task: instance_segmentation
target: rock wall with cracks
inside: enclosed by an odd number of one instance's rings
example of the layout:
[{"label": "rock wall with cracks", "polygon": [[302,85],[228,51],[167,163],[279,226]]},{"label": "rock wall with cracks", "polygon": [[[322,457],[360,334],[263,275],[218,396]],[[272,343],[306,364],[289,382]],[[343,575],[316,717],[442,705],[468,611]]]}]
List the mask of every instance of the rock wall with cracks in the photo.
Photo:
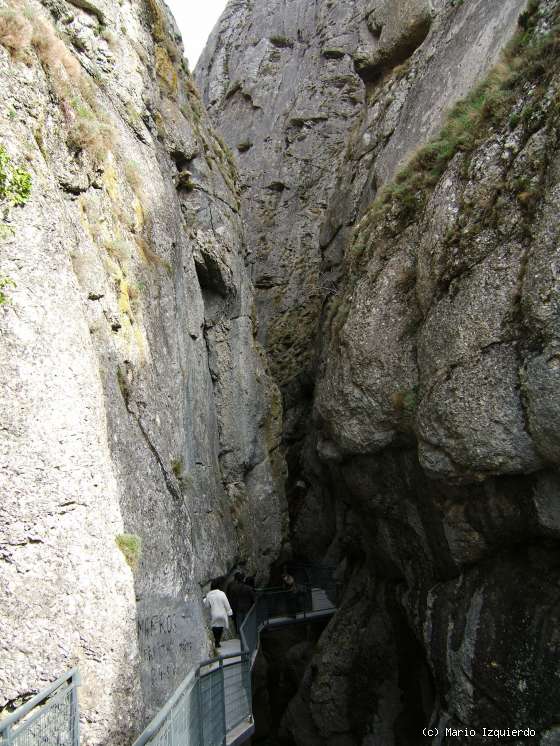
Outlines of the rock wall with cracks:
[{"label": "rock wall with cracks", "polygon": [[238,156],[243,213],[250,242],[259,321],[259,338],[269,353],[274,376],[288,392],[294,387],[299,396],[314,362],[314,342],[323,300],[333,289],[349,228],[371,199],[377,186],[391,176],[397,163],[440,126],[445,109],[467,92],[499,54],[500,41],[514,28],[523,0],[497,4],[472,1],[455,8],[453,3],[412,0],[394,3],[383,0],[349,0],[338,3],[235,0],[229,3],[197,66],[196,75],[211,117]]},{"label": "rock wall with cracks", "polygon": [[[238,152],[247,228],[260,252],[253,258],[263,341],[286,399],[285,441],[298,447],[288,450],[292,548],[303,556],[338,558],[346,592],[284,720],[284,739],[301,744],[416,744],[428,723],[440,731],[434,743],[484,743],[482,728],[534,728],[535,736],[513,736],[512,743],[549,744],[558,741],[557,652],[559,558],[557,372],[558,2],[526,2],[466,2],[230,3],[196,71],[213,119]],[[444,728],[476,728],[479,737],[445,736]],[[467,102],[446,121],[446,113],[467,93]],[[516,41],[496,68],[503,50],[517,31]],[[301,423],[312,407],[312,424]]]},{"label": "rock wall with cracks", "polygon": [[[0,179],[0,321],[2,412],[0,447],[0,713],[5,714],[73,665],[80,666],[83,684],[80,692],[84,744],[127,745],[191,667],[209,652],[199,584],[245,560],[248,570],[264,575],[280,544],[285,524],[280,398],[256,338],[253,290],[244,265],[245,246],[236,170],[227,147],[213,132],[184,61],[180,38],[164,5],[154,0],[124,2],[48,0],[0,1],[0,164],[4,180]],[[18,167],[20,204],[13,204],[4,176]],[[27,177],[33,182],[30,195],[24,194]]]}]

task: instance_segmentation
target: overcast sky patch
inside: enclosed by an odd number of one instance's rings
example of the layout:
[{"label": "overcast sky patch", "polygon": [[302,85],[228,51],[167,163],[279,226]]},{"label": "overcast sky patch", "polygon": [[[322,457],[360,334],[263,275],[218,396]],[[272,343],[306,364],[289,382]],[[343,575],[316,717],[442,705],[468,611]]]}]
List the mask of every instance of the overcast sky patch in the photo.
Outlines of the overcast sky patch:
[{"label": "overcast sky patch", "polygon": [[226,5],[226,0],[187,0],[166,0],[167,3],[174,15],[181,32],[190,69],[193,70],[204,47],[210,33]]}]

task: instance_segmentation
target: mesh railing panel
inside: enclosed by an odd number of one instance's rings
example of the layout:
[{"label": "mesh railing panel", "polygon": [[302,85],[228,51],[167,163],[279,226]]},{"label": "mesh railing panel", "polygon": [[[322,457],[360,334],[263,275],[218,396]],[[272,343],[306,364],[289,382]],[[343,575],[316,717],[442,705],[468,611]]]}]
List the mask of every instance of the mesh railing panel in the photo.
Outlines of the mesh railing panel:
[{"label": "mesh railing panel", "polygon": [[67,678],[54,690],[42,697],[30,711],[14,722],[9,718],[5,724],[0,723],[0,746],[79,746],[79,725],[77,691],[77,675],[69,674]]},{"label": "mesh railing panel", "polygon": [[201,742],[199,706],[198,680],[194,679],[177,700],[166,717],[162,722],[160,729],[148,742],[153,746],[198,746]]},{"label": "mesh railing panel", "polygon": [[311,586],[307,586],[299,585],[295,591],[285,591],[263,592],[259,597],[259,611],[258,615],[259,623],[259,627],[261,627],[273,618],[293,617],[312,611],[312,605]]},{"label": "mesh railing panel", "polygon": [[226,714],[226,728],[228,732],[234,729],[242,722],[249,719],[252,712],[252,702],[250,672],[250,660],[249,655],[245,655],[240,659],[234,659],[233,663],[229,663],[223,667]]},{"label": "mesh railing panel", "polygon": [[245,618],[241,626],[240,632],[241,648],[252,653],[257,649],[259,629],[257,621],[257,610],[258,604],[255,603]]},{"label": "mesh railing panel", "polygon": [[277,590],[264,590],[259,592],[256,602],[242,624],[241,631],[241,648],[254,654],[258,648],[260,631],[270,622],[275,619],[276,623],[284,620],[305,618],[309,615],[318,615],[334,610],[336,606],[337,589],[333,577],[332,568],[321,569],[302,567],[297,569],[299,581],[294,591]]},{"label": "mesh railing panel", "polygon": [[226,731],[224,691],[221,666],[202,675],[199,680],[200,704],[200,712],[202,736],[201,742],[202,746],[219,746],[224,740]]},{"label": "mesh railing panel", "polygon": [[250,721],[252,714],[251,687],[251,659],[248,652],[211,661],[201,666],[197,675],[192,677],[190,684],[179,696],[177,692],[172,707],[168,705],[154,720],[137,740],[133,746],[220,746],[224,744],[228,733],[244,721]]},{"label": "mesh railing panel", "polygon": [[198,746],[202,740],[202,724],[200,716],[200,689],[197,681],[197,685],[193,687],[191,697],[189,698],[188,705],[184,710],[186,716],[188,721],[185,733],[187,737],[185,740],[185,746]]}]

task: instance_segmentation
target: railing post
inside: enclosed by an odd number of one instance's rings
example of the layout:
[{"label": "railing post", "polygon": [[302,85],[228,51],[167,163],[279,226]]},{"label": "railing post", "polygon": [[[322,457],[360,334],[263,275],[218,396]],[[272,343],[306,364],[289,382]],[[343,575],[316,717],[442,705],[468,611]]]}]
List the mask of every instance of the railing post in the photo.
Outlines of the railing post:
[{"label": "railing post", "polygon": [[252,692],[251,669],[251,659],[250,655],[245,655],[245,657],[243,660],[243,680],[245,688],[249,712],[248,716],[247,718],[248,722],[252,722]]},{"label": "railing post", "polygon": [[72,692],[71,696],[73,737],[73,742],[72,746],[80,746],[80,723],[79,710],[78,687],[81,683],[79,671],[76,671],[72,677]]},{"label": "railing post", "polygon": [[195,682],[194,687],[196,690],[197,705],[198,725],[197,732],[198,730],[198,738],[197,743],[192,746],[204,746],[204,733],[202,713],[202,699],[200,677],[200,669],[197,669],[195,678]]},{"label": "railing post", "polygon": [[224,726],[223,733],[223,739],[222,744],[225,746],[227,739],[227,720],[226,697],[226,693],[225,674],[224,669],[223,660],[220,656],[219,661],[219,666],[222,683],[222,690],[223,696],[222,700],[223,708],[223,722]]},{"label": "railing post", "polygon": [[11,734],[12,728],[10,725],[5,733],[5,740],[2,741],[2,744],[6,746],[12,746],[13,744],[13,740]]}]

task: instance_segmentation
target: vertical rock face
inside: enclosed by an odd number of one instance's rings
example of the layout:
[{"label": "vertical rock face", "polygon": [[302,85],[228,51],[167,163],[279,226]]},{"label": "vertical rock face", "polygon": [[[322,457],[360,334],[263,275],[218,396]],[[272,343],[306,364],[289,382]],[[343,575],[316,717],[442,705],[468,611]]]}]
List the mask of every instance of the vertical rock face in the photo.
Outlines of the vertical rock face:
[{"label": "vertical rock face", "polygon": [[346,0],[337,3],[275,0],[260,3],[238,0],[229,3],[197,66],[196,76],[211,116],[238,157],[244,218],[250,236],[259,321],[259,337],[270,356],[272,372],[283,387],[300,390],[313,367],[316,331],[324,298],[333,291],[349,226],[354,223],[375,192],[376,185],[390,177],[397,162],[440,127],[444,110],[467,92],[498,55],[501,41],[513,28],[524,0],[496,4],[475,0],[456,10],[451,3],[411,0],[396,3],[383,0]]},{"label": "vertical rock face", "polygon": [[[412,2],[276,2],[229,2],[197,66],[196,77],[212,119],[238,157],[242,197],[242,211],[251,250],[260,339],[269,357],[271,370],[285,397],[284,435],[290,472],[287,497],[293,513],[302,503],[301,457],[314,458],[302,445],[311,416],[315,370],[322,343],[319,325],[326,301],[336,293],[342,271],[342,259],[349,236],[381,185],[391,177],[399,161],[440,128],[445,110],[467,93],[499,56],[502,43],[512,33],[524,0],[496,3],[476,0],[461,4],[420,0]],[[321,500],[320,487],[313,487],[312,501]],[[302,481],[308,490],[309,478]]]},{"label": "vertical rock face", "polygon": [[[560,712],[555,692],[560,663],[557,652],[559,528],[557,348],[558,76],[558,1],[531,2],[520,18],[520,35],[496,68],[501,52],[513,35],[526,2],[469,1],[424,3],[230,2],[196,71],[213,119],[238,153],[248,237],[257,248],[254,263],[262,339],[286,399],[285,441],[304,440],[289,453],[292,544],[302,554],[338,556],[347,589],[285,720],[286,736],[301,744],[417,744],[426,725],[439,729],[435,743],[484,743],[482,728],[534,728],[535,735],[513,734],[517,743],[554,744]],[[445,728],[475,728],[479,736],[445,735]],[[300,415],[313,407],[313,415],[303,427]],[[468,94],[446,123],[445,113]],[[409,167],[398,169],[415,152]]]},{"label": "vertical rock face", "polygon": [[282,488],[283,464],[279,451],[282,406],[255,336],[252,288],[244,264],[245,251],[236,170],[226,146],[214,135],[183,59],[180,40],[165,7],[154,0],[121,3],[36,0],[28,4],[0,1],[0,282],[0,322],[2,414],[0,445],[0,712],[6,712],[74,664],[81,667],[85,744],[128,744],[189,669],[208,652],[199,584],[245,560],[249,570],[264,575],[282,539],[284,515]]}]

